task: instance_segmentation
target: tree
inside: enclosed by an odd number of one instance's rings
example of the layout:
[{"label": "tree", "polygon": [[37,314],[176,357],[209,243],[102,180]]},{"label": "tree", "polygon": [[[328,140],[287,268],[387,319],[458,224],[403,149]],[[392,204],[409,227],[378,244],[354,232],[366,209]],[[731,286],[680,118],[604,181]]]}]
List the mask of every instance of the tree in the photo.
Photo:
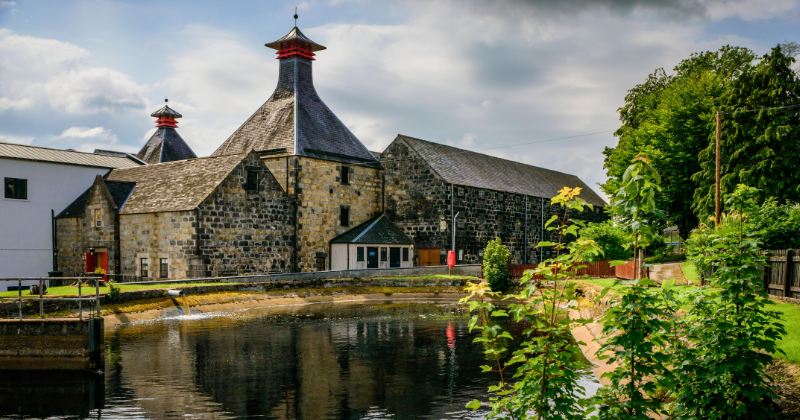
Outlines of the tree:
[{"label": "tree", "polygon": [[601,223],[589,223],[586,228],[581,230],[581,237],[587,239],[593,240],[602,249],[605,260],[626,260],[633,256],[633,250],[625,247],[630,241],[630,235],[625,232],[620,226],[616,226],[613,221],[609,220]]},{"label": "tree", "polygon": [[658,207],[666,212],[665,223],[678,226],[682,237],[686,237],[700,223],[692,208],[694,193],[700,184],[691,177],[702,170],[696,156],[709,145],[709,122],[713,121],[716,101],[724,92],[727,86],[749,68],[755,56],[751,51],[744,48],[726,46],[715,52],[696,53],[676,66],[674,75],[667,75],[661,68],[650,75],[644,83],[633,88],[626,97],[626,105],[619,109],[622,126],[615,134],[620,138],[617,148],[605,148],[605,166],[609,180],[601,186],[607,194],[612,195],[617,191],[622,176],[632,158],[639,153],[645,153],[653,159],[655,168],[663,177],[662,184],[663,192],[657,198]]},{"label": "tree", "polygon": [[[791,66],[795,61],[793,57],[786,56],[779,46],[764,56],[757,65],[745,71],[731,83],[719,100],[719,109],[722,114],[721,158],[721,188],[723,193],[733,191],[738,184],[745,184],[760,189],[763,198],[773,197],[795,201],[800,200],[800,171],[798,171],[800,131],[800,83]],[[709,120],[708,129],[708,146],[699,154],[701,170],[691,178],[700,186],[695,190],[693,209],[702,220],[714,211],[715,157],[714,124]]]},{"label": "tree", "polygon": [[483,262],[483,275],[493,291],[505,291],[510,285],[508,264],[510,256],[510,252],[506,246],[502,244],[500,237],[488,242],[485,252]]}]

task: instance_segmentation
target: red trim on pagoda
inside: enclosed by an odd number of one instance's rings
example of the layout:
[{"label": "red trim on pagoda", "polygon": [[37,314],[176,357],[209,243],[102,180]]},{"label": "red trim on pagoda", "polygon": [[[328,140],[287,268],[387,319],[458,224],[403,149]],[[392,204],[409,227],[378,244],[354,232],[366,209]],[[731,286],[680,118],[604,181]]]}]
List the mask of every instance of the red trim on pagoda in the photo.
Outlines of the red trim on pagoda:
[{"label": "red trim on pagoda", "polygon": [[177,122],[174,118],[163,116],[161,116],[156,122],[156,126],[159,127],[168,127],[177,128]]},{"label": "red trim on pagoda", "polygon": [[301,57],[313,61],[315,55],[312,51],[312,48],[310,44],[297,40],[292,40],[290,41],[281,43],[280,48],[277,52],[278,57],[275,59],[282,59],[294,57]]}]

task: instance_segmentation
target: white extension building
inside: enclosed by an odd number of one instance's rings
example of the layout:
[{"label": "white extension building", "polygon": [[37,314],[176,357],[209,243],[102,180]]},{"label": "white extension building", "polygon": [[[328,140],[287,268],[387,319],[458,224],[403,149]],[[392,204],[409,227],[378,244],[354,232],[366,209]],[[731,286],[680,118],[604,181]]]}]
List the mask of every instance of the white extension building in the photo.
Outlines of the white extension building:
[{"label": "white extension building", "polygon": [[377,268],[397,268],[413,266],[413,241],[388,219],[384,213],[338,236],[330,241],[331,265],[331,270],[343,270]]},{"label": "white extension building", "polygon": [[[145,163],[135,157],[124,153],[98,151],[90,153],[5,143],[0,142],[0,177],[3,181],[3,198],[0,204],[0,278],[31,277],[46,277],[54,268],[54,244],[52,215],[60,212],[86,190],[87,185],[91,185],[97,175],[105,175],[110,169],[140,166]],[[18,282],[0,281],[0,292],[17,289]],[[34,282],[26,282],[22,287],[29,286]]]}]

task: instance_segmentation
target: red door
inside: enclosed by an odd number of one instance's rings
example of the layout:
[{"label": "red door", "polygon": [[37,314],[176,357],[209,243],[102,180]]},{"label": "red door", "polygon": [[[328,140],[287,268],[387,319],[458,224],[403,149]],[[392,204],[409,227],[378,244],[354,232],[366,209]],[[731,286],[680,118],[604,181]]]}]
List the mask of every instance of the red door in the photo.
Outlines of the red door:
[{"label": "red door", "polygon": [[107,263],[107,253],[103,252],[101,253],[95,253],[93,257],[91,253],[85,253],[85,273],[94,273],[97,268],[102,268],[106,274],[102,277],[105,282],[109,279],[107,274],[108,270]]}]

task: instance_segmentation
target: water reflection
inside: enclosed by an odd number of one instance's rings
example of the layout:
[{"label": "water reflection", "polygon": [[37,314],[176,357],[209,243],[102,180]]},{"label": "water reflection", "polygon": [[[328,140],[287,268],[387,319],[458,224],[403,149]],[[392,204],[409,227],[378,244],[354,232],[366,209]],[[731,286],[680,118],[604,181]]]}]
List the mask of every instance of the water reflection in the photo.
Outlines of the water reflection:
[{"label": "water reflection", "polygon": [[[284,308],[266,308],[221,314],[200,319],[176,319],[125,325],[106,332],[106,400],[103,408],[89,414],[101,418],[168,418],[187,417],[210,418],[330,419],[414,419],[483,418],[464,409],[464,404],[473,398],[479,398],[497,378],[480,372],[479,366],[485,363],[482,348],[473,343],[467,325],[468,317],[464,306],[431,302],[401,303],[378,303],[313,305]],[[584,375],[587,388],[595,389],[597,385],[588,366]]]}]

